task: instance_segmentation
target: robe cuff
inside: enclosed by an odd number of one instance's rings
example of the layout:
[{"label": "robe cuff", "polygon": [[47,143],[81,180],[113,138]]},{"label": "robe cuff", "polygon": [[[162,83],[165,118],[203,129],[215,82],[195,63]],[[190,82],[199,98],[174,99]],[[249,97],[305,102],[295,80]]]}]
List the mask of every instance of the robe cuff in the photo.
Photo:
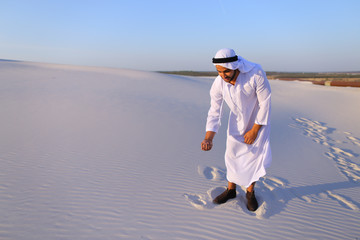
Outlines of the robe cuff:
[{"label": "robe cuff", "polygon": [[206,132],[209,131],[215,132],[217,133],[220,127],[221,123],[214,124],[208,123],[206,125]]},{"label": "robe cuff", "polygon": [[213,132],[217,133],[219,129],[217,128],[218,129],[212,128],[206,128],[206,132],[210,131]]}]

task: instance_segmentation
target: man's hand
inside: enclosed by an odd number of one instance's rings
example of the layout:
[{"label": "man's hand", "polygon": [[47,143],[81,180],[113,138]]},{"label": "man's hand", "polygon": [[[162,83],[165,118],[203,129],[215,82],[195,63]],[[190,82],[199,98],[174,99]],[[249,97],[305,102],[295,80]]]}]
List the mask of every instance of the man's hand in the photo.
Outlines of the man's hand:
[{"label": "man's hand", "polygon": [[246,133],[245,132],[244,138],[244,142],[247,144],[253,144],[255,141],[257,137],[258,133],[258,132],[260,129],[262,125],[260,125],[254,124],[253,128]]},{"label": "man's hand", "polygon": [[211,150],[211,149],[213,145],[212,140],[210,139],[204,139],[201,144],[201,148],[202,150],[207,151]]},{"label": "man's hand", "polygon": [[207,151],[211,150],[211,149],[213,145],[212,141],[216,133],[211,131],[207,131],[205,137],[206,138],[202,141],[201,145],[201,149],[205,151]]}]

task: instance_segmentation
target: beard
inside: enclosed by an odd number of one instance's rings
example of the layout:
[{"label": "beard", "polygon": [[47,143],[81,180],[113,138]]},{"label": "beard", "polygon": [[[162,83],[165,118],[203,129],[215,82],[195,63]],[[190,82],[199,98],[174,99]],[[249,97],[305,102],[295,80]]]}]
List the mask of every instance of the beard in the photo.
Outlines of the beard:
[{"label": "beard", "polygon": [[224,80],[229,83],[230,82],[234,80],[236,75],[236,70],[234,71],[232,76],[226,76]]}]

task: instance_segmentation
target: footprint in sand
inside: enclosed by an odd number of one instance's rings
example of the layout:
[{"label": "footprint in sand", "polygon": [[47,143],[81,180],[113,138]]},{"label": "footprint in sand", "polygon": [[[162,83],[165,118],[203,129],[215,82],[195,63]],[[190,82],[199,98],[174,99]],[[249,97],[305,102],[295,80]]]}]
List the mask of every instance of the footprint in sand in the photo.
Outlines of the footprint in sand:
[{"label": "footprint in sand", "polygon": [[286,180],[274,177],[264,177],[261,182],[264,186],[266,188],[270,190],[271,191],[275,189],[276,188],[283,188],[288,184]]},{"label": "footprint in sand", "polygon": [[216,180],[221,181],[226,179],[226,175],[225,170],[215,167],[211,167],[205,166],[207,167],[198,166],[198,173],[206,178],[206,179],[211,180]]},{"label": "footprint in sand", "polygon": [[266,198],[277,199],[277,201],[282,201],[281,199],[285,198],[284,197],[282,192],[286,187],[288,184],[287,180],[276,177],[270,176],[266,176],[262,178],[256,183],[257,187],[257,195],[261,195],[261,196]]},{"label": "footprint in sand", "polygon": [[329,151],[331,152],[326,152],[325,155],[327,157],[335,162],[339,170],[349,181],[354,182],[360,181],[360,166],[349,159],[344,157],[336,152],[335,152]]},{"label": "footprint in sand", "polygon": [[334,128],[327,127],[325,123],[323,123],[305,118],[292,118],[296,123],[289,126],[302,129],[305,136],[311,137],[314,142],[324,145],[328,147],[328,149],[325,153],[326,157],[334,161],[336,165],[339,170],[348,180],[353,182],[360,181],[360,166],[354,161],[352,159],[356,158],[360,155],[351,150],[343,147],[344,144],[352,143],[353,145],[360,146],[360,139],[351,135],[351,133],[347,132],[343,132],[341,136],[337,136],[348,140],[343,141],[341,140],[335,140],[327,136],[335,132]]},{"label": "footprint in sand", "polygon": [[360,138],[353,137],[351,136],[347,136],[348,140],[349,139],[351,143],[360,147]]},{"label": "footprint in sand", "polygon": [[[207,195],[197,194],[184,194],[185,199],[193,206],[196,208],[201,210],[206,209],[210,209],[216,206],[215,205],[213,202],[212,202],[214,198],[223,192],[226,188],[224,187],[214,187],[216,188],[212,188],[207,191]],[[229,203],[231,201],[230,199]]]},{"label": "footprint in sand", "polygon": [[[215,206],[212,202],[212,201],[215,197],[224,191],[226,189],[223,187],[215,187],[217,188],[212,188],[207,191],[207,195],[199,194],[194,194],[186,193],[183,195],[185,198],[191,205],[200,210],[212,208]],[[213,181],[222,181],[226,179],[226,175],[225,170],[216,167],[212,167],[206,166],[207,167],[199,166],[198,167],[198,172],[200,176],[202,176],[207,179]]]},{"label": "footprint in sand", "polygon": [[201,210],[205,208],[208,204],[204,196],[196,194],[184,194],[185,199],[193,206],[196,208]]},{"label": "footprint in sand", "polygon": [[326,191],[327,196],[335,200],[341,205],[346,208],[356,211],[360,210],[359,209],[358,206],[349,199],[347,199],[347,197],[332,193],[331,191]]},{"label": "footprint in sand", "polygon": [[314,142],[327,146],[332,146],[335,141],[331,138],[328,135],[334,132],[336,130],[333,128],[327,127],[325,123],[309,120],[311,119],[301,118],[293,118],[294,122],[295,120],[295,126],[294,124],[290,124],[291,128],[292,127],[298,128],[303,130],[303,134],[308,137],[311,137]]}]

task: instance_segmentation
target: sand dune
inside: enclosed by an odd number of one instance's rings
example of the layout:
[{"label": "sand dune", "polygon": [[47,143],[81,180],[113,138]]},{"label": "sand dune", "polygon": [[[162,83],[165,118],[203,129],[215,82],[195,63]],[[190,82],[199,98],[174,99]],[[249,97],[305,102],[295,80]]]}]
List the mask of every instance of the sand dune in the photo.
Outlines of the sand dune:
[{"label": "sand dune", "polygon": [[256,190],[260,206],[254,214],[246,209],[244,188],[238,187],[238,197],[221,206],[215,206],[211,199],[226,186],[226,171],[223,158],[225,146],[226,118],[215,140],[214,150],[202,153],[199,146],[204,134],[212,78],[186,77],[131,70],[82,67],[22,62],[0,61],[0,132],[0,239],[356,239],[360,237],[360,112],[357,105],[360,101],[360,89],[319,86],[301,82],[270,81],[273,92],[272,137],[273,163],[266,176],[257,183]]}]

